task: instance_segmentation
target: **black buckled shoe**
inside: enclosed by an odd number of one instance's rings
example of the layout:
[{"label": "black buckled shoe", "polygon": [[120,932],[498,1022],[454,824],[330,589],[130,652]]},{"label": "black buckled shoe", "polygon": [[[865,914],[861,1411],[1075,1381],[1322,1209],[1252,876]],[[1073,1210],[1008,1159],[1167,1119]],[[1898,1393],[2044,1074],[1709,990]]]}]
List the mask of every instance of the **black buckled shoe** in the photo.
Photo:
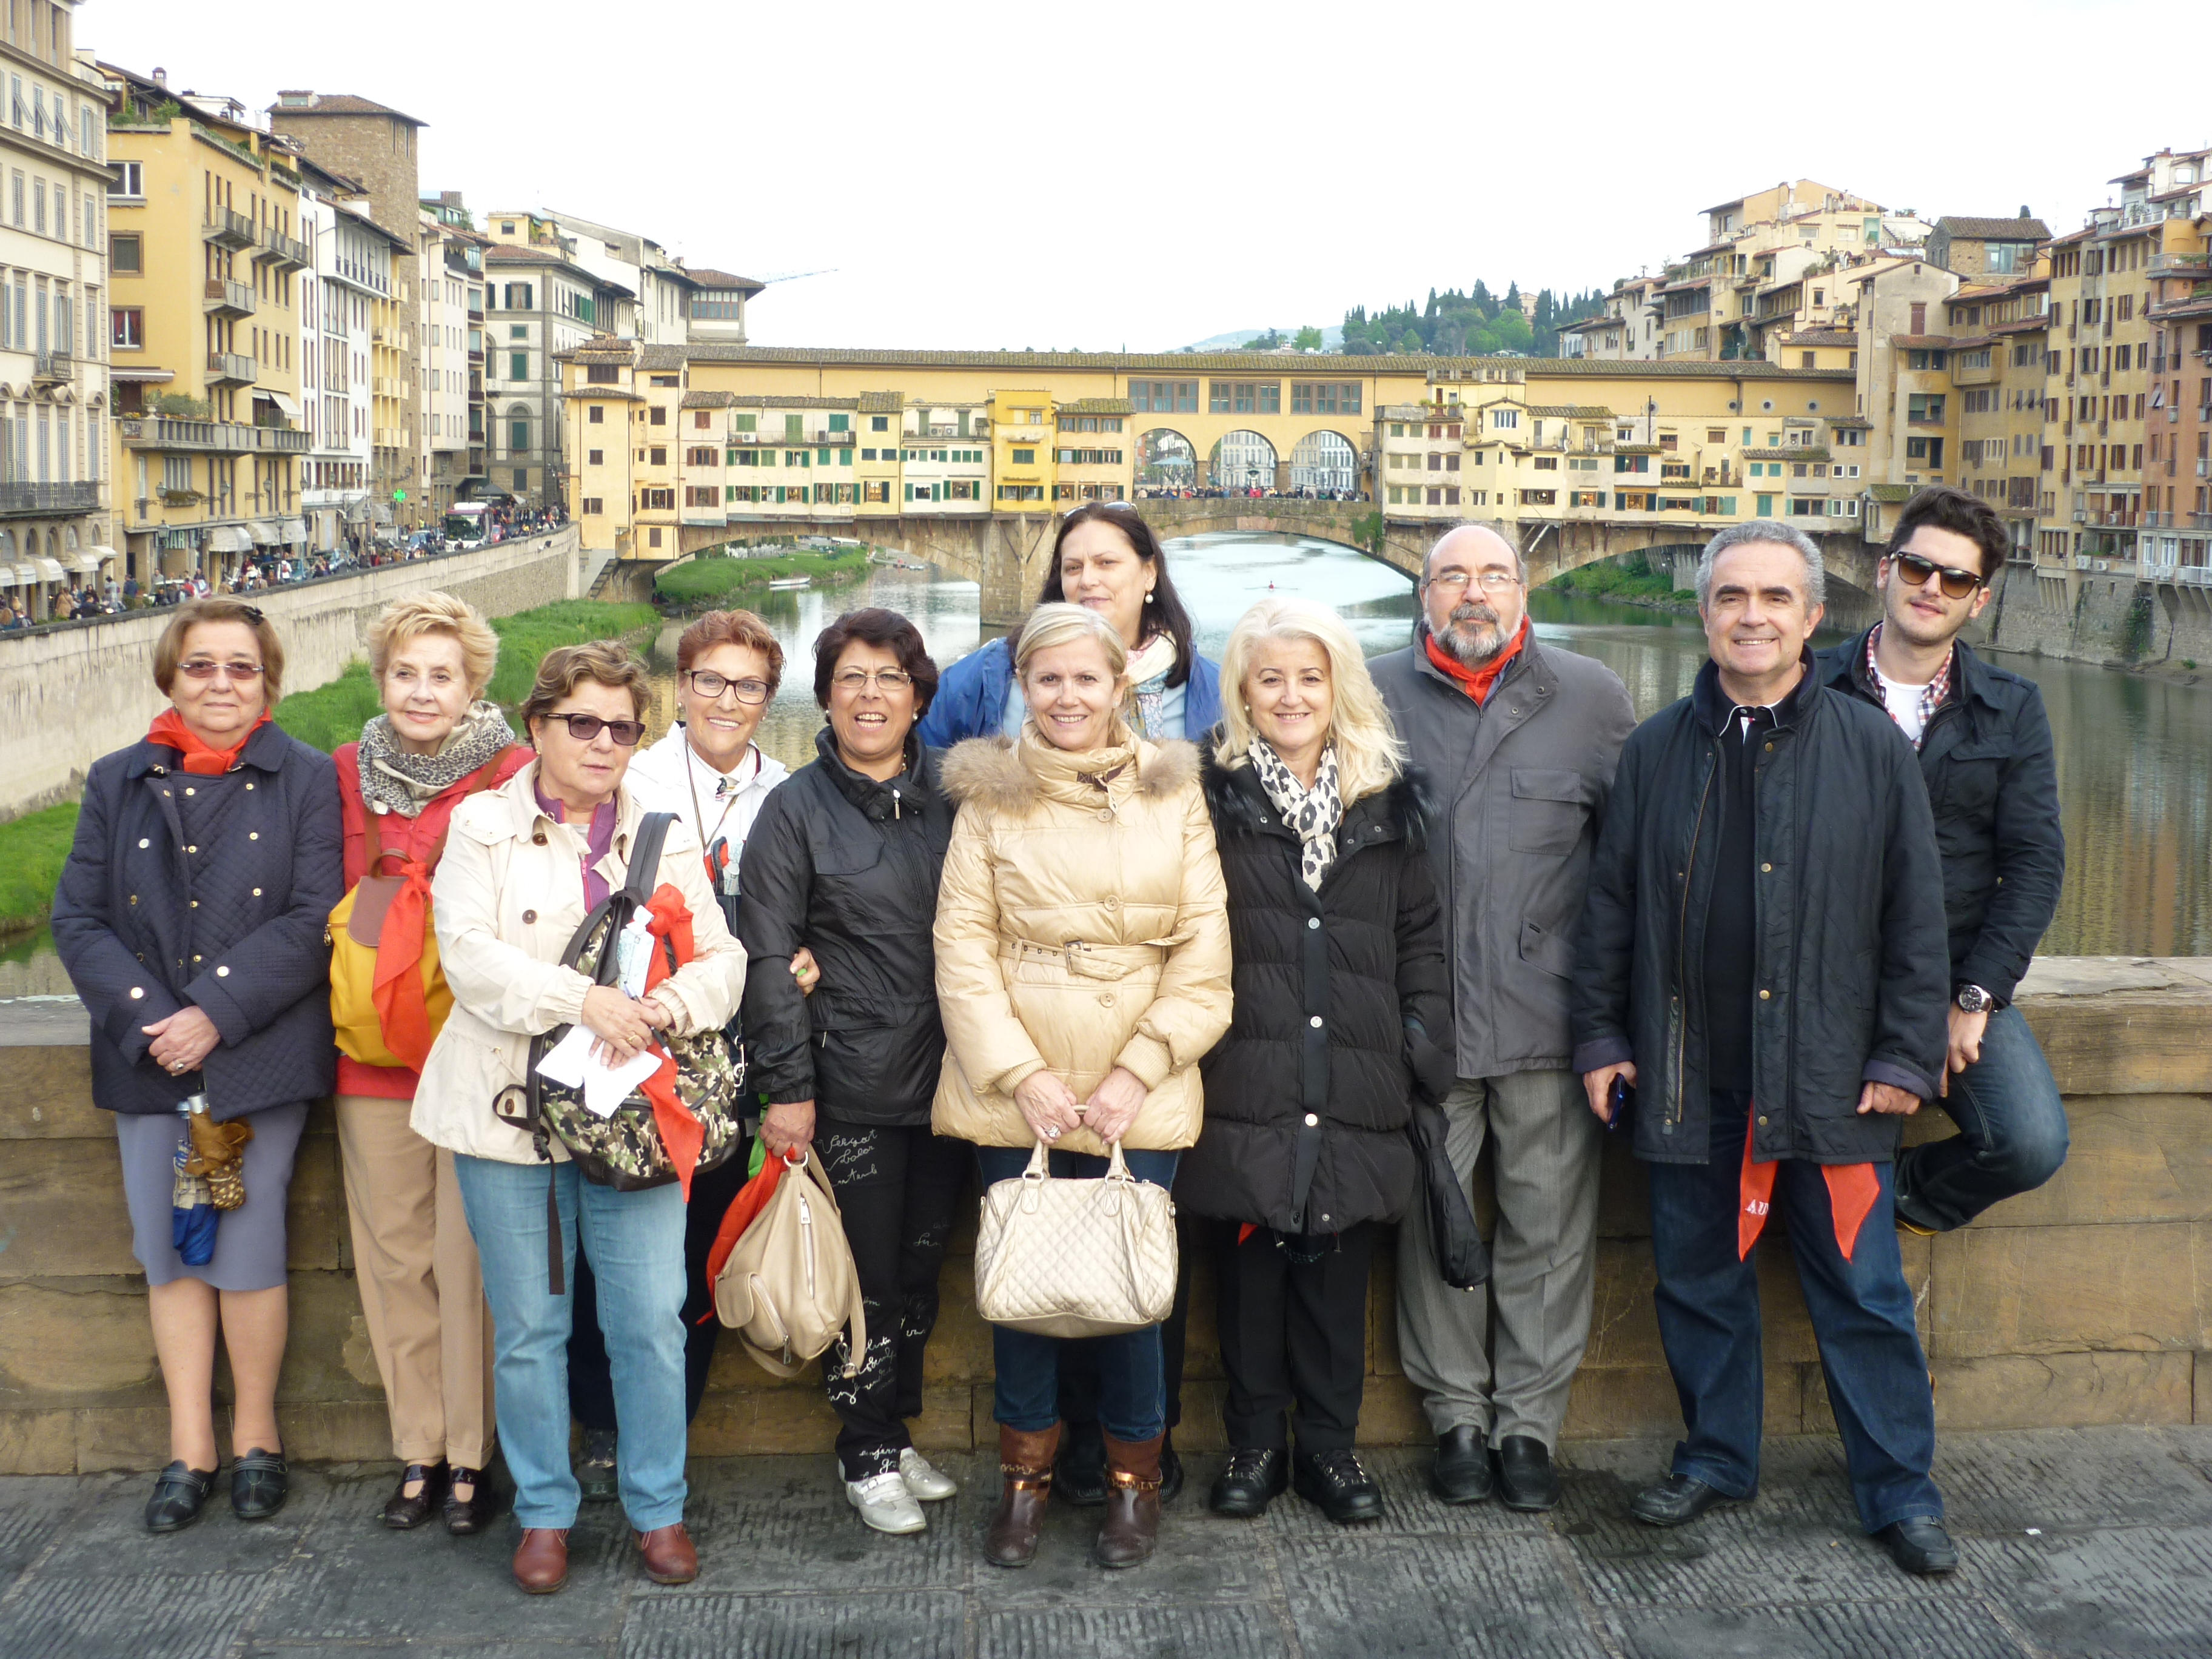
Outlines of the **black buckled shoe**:
[{"label": "black buckled shoe", "polygon": [[1289,1482],[1289,1457],[1285,1449],[1276,1448],[1239,1448],[1232,1449],[1228,1462],[1208,1492],[1208,1507],[1216,1514],[1239,1518],[1255,1518],[1264,1514],[1273,1498],[1285,1492]]},{"label": "black buckled shoe", "polygon": [[235,1458],[232,1467],[231,1500],[234,1515],[242,1521],[259,1521],[272,1517],[283,1507],[289,1494],[289,1471],[283,1454],[255,1448]]},{"label": "black buckled shoe", "polygon": [[1171,1503],[1183,1490],[1186,1480],[1183,1464],[1172,1443],[1172,1429],[1164,1435],[1161,1459],[1162,1484],[1159,1495],[1162,1504]]},{"label": "black buckled shoe", "polygon": [[1380,1520],[1382,1507],[1379,1486],[1350,1448],[1336,1448],[1311,1452],[1301,1451],[1294,1461],[1293,1487],[1298,1496],[1318,1505],[1329,1521],[1340,1525],[1356,1524]]},{"label": "black buckled shoe", "polygon": [[1430,1473],[1431,1487],[1439,1499],[1447,1504],[1468,1504],[1485,1501],[1492,1495],[1493,1482],[1492,1464],[1483,1432],[1470,1425],[1457,1425],[1439,1436],[1437,1457]]},{"label": "black buckled shoe", "polygon": [[144,1510],[144,1522],[150,1532],[162,1534],[179,1531],[198,1519],[216,1480],[217,1471],[192,1470],[182,1459],[171,1462],[160,1474]]},{"label": "black buckled shoe", "polygon": [[1504,1437],[1496,1449],[1498,1492],[1503,1505],[1518,1511],[1543,1511],[1552,1510],[1560,1499],[1560,1483],[1548,1449],[1541,1440],[1529,1436],[1515,1435]]},{"label": "black buckled shoe", "polygon": [[1054,1466],[1052,1490],[1066,1502],[1077,1508],[1101,1507],[1106,1504],[1108,1492],[1107,1456],[1103,1428],[1099,1423],[1067,1423],[1060,1455]]},{"label": "black buckled shoe", "polygon": [[582,1502],[614,1502],[619,1496],[618,1455],[618,1437],[616,1431],[586,1430],[574,1470]]},{"label": "black buckled shoe", "polygon": [[1649,1525],[1670,1528],[1692,1522],[1719,1504],[1741,1501],[1690,1475],[1671,1474],[1662,1482],[1641,1490],[1632,1500],[1628,1510],[1632,1517]]},{"label": "black buckled shoe", "polygon": [[1941,1576],[1956,1571],[1960,1564],[1959,1552],[1941,1521],[1931,1517],[1912,1517],[1893,1523],[1875,1534],[1904,1571],[1921,1576]]},{"label": "black buckled shoe", "polygon": [[[446,1497],[447,1465],[442,1460],[432,1464],[410,1463],[404,1468],[398,1483],[381,1510],[382,1524],[395,1530],[411,1530],[423,1524],[439,1508]],[[414,1495],[409,1496],[407,1489],[410,1484],[418,1486]]]},{"label": "black buckled shoe", "polygon": [[[488,1472],[456,1465],[451,1471],[448,1488],[443,1502],[443,1517],[448,1534],[457,1536],[471,1535],[483,1530],[499,1509]],[[455,1489],[468,1486],[471,1494],[464,1499]]]}]

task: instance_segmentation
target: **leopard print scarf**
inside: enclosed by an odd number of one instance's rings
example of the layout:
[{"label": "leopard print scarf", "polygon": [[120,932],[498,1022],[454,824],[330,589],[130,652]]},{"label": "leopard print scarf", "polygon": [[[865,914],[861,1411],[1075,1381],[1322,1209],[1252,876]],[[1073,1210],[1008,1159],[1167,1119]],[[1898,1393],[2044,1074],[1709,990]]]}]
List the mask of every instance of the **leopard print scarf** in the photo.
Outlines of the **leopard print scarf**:
[{"label": "leopard print scarf", "polygon": [[1264,793],[1301,842],[1300,874],[1308,887],[1317,892],[1338,852],[1335,837],[1342,818],[1336,756],[1333,743],[1324,749],[1312,788],[1304,788],[1270,745],[1255,737],[1250,744],[1249,757]]}]

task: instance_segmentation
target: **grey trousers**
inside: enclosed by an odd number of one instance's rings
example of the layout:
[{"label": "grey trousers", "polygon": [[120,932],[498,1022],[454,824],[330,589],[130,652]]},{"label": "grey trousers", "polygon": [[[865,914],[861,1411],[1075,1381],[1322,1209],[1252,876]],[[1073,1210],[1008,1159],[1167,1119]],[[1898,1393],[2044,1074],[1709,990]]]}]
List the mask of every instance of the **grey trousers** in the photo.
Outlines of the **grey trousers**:
[{"label": "grey trousers", "polygon": [[[1435,1433],[1471,1425],[1493,1445],[1510,1435],[1532,1437],[1554,1448],[1590,1328],[1601,1127],[1589,1109],[1580,1077],[1568,1070],[1540,1070],[1483,1079],[1461,1079],[1443,1103],[1449,1157],[1463,1186],[1468,1185],[1487,1135],[1496,1142],[1493,1164],[1498,1208],[1490,1285],[1468,1292],[1450,1289],[1438,1277],[1424,1203],[1414,1202],[1399,1234],[1398,1332],[1403,1371],[1424,1395],[1425,1408]],[[1495,1304],[1494,1355],[1488,1344]]]}]

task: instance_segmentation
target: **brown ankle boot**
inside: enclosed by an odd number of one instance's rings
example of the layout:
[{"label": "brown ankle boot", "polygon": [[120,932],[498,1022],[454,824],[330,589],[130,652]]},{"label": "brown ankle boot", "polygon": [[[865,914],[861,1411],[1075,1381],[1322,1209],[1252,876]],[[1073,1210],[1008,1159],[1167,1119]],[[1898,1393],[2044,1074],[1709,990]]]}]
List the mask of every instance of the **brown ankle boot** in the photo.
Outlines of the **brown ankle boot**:
[{"label": "brown ankle boot", "polygon": [[1097,1543],[1096,1558],[1101,1566],[1111,1569],[1134,1566],[1148,1559],[1155,1549],[1160,1515],[1161,1455],[1164,1435],[1138,1443],[1121,1442],[1109,1434],[1105,1437],[1109,1466],[1109,1489],[1104,1522]]},{"label": "brown ankle boot", "polygon": [[1038,1433],[1000,1426],[1001,1468],[1005,1483],[1000,1498],[988,1530],[984,1552],[986,1559],[994,1565],[1010,1568],[1025,1567],[1035,1559],[1040,1527],[1046,1513],[1052,1482],[1052,1468],[1060,1435],[1060,1424]]}]

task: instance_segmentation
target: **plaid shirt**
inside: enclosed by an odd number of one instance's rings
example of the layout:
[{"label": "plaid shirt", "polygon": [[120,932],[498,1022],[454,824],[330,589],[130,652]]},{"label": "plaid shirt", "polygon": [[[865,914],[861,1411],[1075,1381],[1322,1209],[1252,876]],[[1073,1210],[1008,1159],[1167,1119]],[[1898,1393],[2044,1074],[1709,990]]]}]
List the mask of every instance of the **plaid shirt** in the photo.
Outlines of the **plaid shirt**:
[{"label": "plaid shirt", "polygon": [[[1948,697],[1956,647],[1946,656],[1942,666],[1923,690],[1917,702],[1921,731],[1912,740],[1917,750],[1924,742],[1929,721]],[[1866,651],[1866,666],[1869,677],[1878,686],[1882,682],[1876,663],[1876,650],[1884,624],[1877,623],[1869,632]]]}]

